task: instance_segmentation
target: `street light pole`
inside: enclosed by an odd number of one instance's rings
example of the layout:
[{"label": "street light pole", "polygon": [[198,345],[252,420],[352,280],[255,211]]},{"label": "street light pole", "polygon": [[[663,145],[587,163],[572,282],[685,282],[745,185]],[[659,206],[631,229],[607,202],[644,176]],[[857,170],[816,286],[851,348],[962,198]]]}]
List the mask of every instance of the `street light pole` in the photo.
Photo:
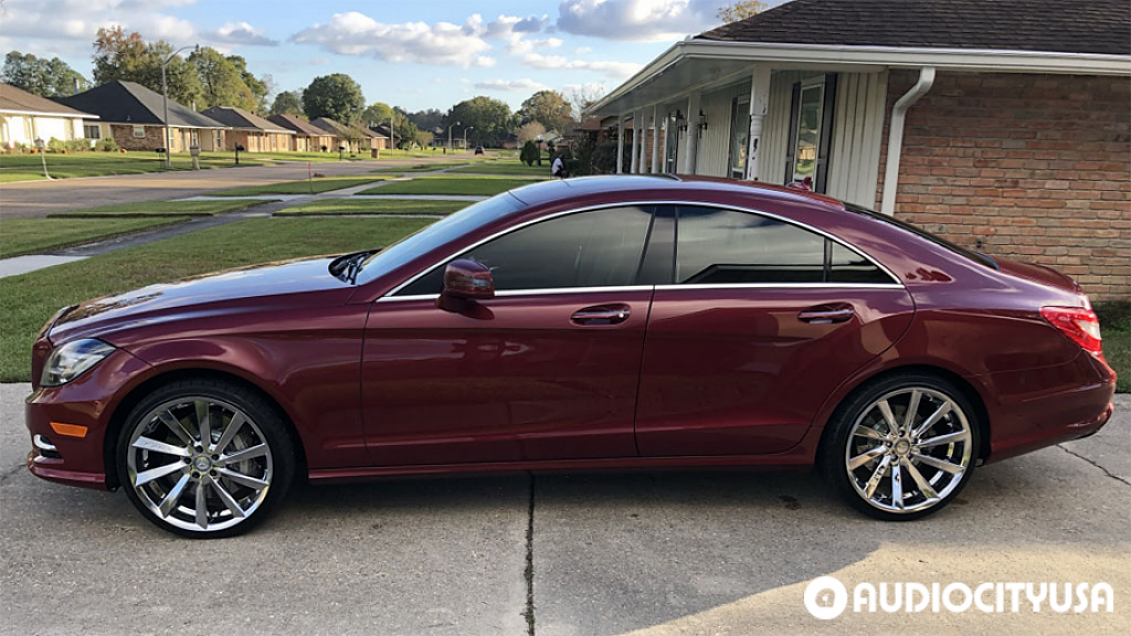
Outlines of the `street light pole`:
[{"label": "street light pole", "polygon": [[452,129],[457,126],[462,124],[458,121],[448,127],[448,147],[450,150],[453,149],[452,142]]},{"label": "street light pole", "polygon": [[161,65],[164,119],[165,141],[165,169],[171,169],[171,133],[169,123],[169,117],[167,87],[166,72],[166,68],[169,62],[180,52],[193,47],[195,51],[199,51],[199,45],[183,47],[175,51],[164,60]]},{"label": "street light pole", "polygon": [[463,135],[463,149],[466,150],[468,146],[467,143],[467,132],[474,129],[474,126],[464,128]]}]

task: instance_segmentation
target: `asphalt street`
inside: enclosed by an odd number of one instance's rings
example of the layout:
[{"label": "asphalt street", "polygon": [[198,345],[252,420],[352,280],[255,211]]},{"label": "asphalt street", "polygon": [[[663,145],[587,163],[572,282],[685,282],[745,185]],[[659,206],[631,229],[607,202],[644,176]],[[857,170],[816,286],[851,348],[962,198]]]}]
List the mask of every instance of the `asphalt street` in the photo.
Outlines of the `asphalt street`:
[{"label": "asphalt street", "polygon": [[[1116,417],[1098,436],[982,468],[956,504],[926,520],[888,525],[863,518],[833,498],[813,474],[736,472],[614,473],[384,481],[358,485],[311,487],[298,491],[270,521],[248,536],[218,541],[188,541],[159,531],[138,516],[122,494],[74,489],[37,480],[22,465],[30,444],[22,420],[22,402],[29,385],[0,385],[0,634],[39,634],[528,634],[527,601],[533,601],[534,633],[540,636],[579,634],[717,635],[842,633],[965,634],[1131,634],[1131,396],[1118,396]],[[806,583],[823,574],[836,577],[850,589],[858,582],[1038,582],[1109,583],[1114,589],[1114,614],[1001,613],[847,613],[829,622],[817,621],[803,606]],[[527,556],[532,556],[532,580],[526,578]]]}]

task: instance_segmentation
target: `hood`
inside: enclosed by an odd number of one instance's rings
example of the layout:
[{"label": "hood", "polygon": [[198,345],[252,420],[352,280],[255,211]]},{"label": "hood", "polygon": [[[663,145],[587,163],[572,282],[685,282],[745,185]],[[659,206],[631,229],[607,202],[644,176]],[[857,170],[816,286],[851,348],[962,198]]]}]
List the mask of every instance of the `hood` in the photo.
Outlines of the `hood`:
[{"label": "hood", "polygon": [[1022,278],[1068,292],[1078,294],[1082,293],[1080,287],[1072,278],[1053,269],[1045,266],[1021,262],[995,257],[996,262],[1003,273]]},{"label": "hood", "polygon": [[349,292],[352,286],[329,273],[330,257],[259,265],[188,278],[173,282],[156,284],[123,293],[87,301],[66,312],[55,321],[47,336],[55,343],[77,337],[100,337],[101,333],[128,327],[238,310],[252,301],[260,309],[271,298],[285,304],[296,295],[337,289]]}]

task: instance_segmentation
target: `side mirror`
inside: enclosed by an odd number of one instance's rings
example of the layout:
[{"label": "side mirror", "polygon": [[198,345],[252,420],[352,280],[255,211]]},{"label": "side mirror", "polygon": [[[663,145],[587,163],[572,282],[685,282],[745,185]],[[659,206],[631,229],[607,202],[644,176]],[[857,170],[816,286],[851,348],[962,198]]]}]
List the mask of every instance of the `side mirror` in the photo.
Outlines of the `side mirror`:
[{"label": "side mirror", "polygon": [[436,303],[437,307],[449,311],[459,312],[464,310],[467,306],[469,301],[490,299],[494,297],[494,288],[492,274],[488,267],[476,261],[468,259],[459,259],[449,263],[445,269],[443,290]]}]

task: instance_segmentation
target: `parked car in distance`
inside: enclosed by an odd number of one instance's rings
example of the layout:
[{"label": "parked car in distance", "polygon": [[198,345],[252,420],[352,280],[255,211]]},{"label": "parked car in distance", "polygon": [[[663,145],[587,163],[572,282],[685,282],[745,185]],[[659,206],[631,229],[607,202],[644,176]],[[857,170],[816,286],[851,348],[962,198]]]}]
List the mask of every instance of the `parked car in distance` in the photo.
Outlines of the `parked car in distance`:
[{"label": "parked car in distance", "polygon": [[816,194],[741,182],[679,177],[614,176],[537,183],[476,203],[383,250],[254,267],[140,289],[62,309],[45,325],[34,344],[27,422],[33,446],[27,466],[44,479],[101,489],[123,488],[144,517],[162,528],[191,537],[225,536],[248,530],[279,504],[296,476],[318,483],[402,475],[701,466],[818,467],[830,486],[860,511],[884,520],[918,519],[952,502],[980,465],[1094,433],[1109,420],[1116,376],[1103,359],[1098,321],[1075,282],[1052,269],[976,254],[900,221]]},{"label": "parked car in distance", "polygon": [[483,146],[480,145],[475,147],[474,151],[474,155],[482,155],[484,154],[484,150]]}]

